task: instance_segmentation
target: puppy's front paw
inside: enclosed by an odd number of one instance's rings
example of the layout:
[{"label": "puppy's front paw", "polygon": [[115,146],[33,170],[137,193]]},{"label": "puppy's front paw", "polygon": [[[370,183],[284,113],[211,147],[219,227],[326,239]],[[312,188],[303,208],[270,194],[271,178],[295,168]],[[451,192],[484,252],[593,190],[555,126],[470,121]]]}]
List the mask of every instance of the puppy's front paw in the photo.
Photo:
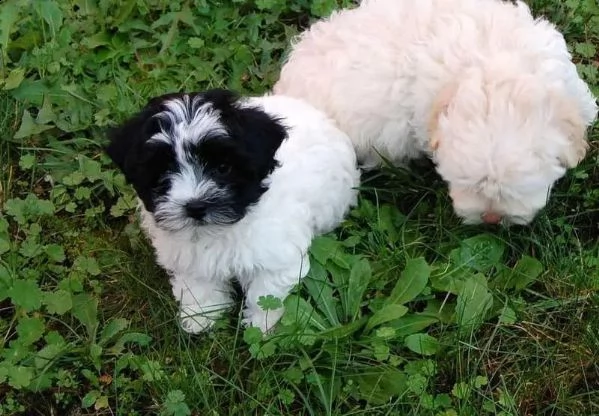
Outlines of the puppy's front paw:
[{"label": "puppy's front paw", "polygon": [[243,324],[246,326],[250,326],[257,327],[265,334],[271,331],[283,314],[285,308],[281,308],[274,310],[263,310],[260,308],[253,308],[249,307],[244,310],[244,315]]},{"label": "puppy's front paw", "polygon": [[207,330],[213,326],[218,315],[213,312],[209,314],[203,313],[199,307],[197,308],[189,306],[182,306],[179,313],[180,319],[180,327],[186,332],[192,334],[197,334],[206,330]]}]

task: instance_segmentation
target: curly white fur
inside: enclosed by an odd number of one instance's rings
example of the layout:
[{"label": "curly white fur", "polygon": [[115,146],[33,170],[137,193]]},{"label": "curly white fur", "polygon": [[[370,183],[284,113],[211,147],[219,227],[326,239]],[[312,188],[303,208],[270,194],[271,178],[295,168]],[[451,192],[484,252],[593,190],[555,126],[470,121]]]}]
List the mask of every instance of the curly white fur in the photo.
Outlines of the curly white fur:
[{"label": "curly white fur", "polygon": [[425,155],[433,158],[440,174],[448,183],[455,210],[467,223],[488,222],[528,224],[545,204],[553,184],[584,157],[587,147],[585,130],[596,119],[597,107],[589,88],[578,75],[562,35],[547,20],[535,19],[524,2],[512,3],[495,0],[365,0],[357,9],[336,12],[329,18],[315,24],[296,40],[273,91],[305,99],[331,116],[353,141],[359,160],[366,168],[376,167],[381,161],[379,154],[397,164]]},{"label": "curly white fur", "polygon": [[331,230],[340,224],[351,205],[355,204],[359,177],[355,155],[351,142],[323,113],[296,99],[278,96],[245,99],[247,105],[263,108],[265,112],[279,118],[288,130],[288,139],[283,141],[274,158],[281,163],[266,180],[270,187],[239,222],[231,225],[207,225],[199,227],[185,227],[175,231],[158,227],[152,214],[141,208],[142,224],[150,237],[160,265],[170,272],[174,296],[180,301],[182,326],[187,332],[196,333],[210,327],[221,312],[232,304],[229,282],[233,277],[238,279],[246,295],[245,323],[267,331],[278,321],[284,309],[265,311],[258,305],[260,297],[270,295],[283,300],[309,269],[308,250],[313,237]]}]

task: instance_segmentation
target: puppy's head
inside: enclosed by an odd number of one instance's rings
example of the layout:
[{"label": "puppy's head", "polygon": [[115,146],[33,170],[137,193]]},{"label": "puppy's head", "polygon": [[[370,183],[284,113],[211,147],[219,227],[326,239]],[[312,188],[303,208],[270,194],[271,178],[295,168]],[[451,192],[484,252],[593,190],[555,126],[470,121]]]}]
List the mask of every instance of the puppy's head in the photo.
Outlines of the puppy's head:
[{"label": "puppy's head", "polygon": [[223,90],[211,90],[202,93],[170,94],[154,98],[138,113],[111,132],[107,153],[124,174],[127,180],[135,189],[146,210],[153,214],[156,224],[163,229],[175,231],[194,226],[231,224],[240,220],[251,205],[256,203],[268,187],[264,180],[276,167],[275,153],[287,134],[280,122],[260,109],[246,104],[231,92]]},{"label": "puppy's head", "polygon": [[593,96],[588,92],[579,97],[569,97],[560,86],[547,86],[534,77],[515,74],[503,77],[500,72],[491,75],[469,70],[463,79],[441,91],[435,103],[429,127],[432,148],[438,172],[448,183],[455,212],[467,223],[528,224],[545,205],[554,183],[565,174],[567,168],[576,166],[585,155],[588,146],[585,135],[587,127],[596,116],[597,109]]}]

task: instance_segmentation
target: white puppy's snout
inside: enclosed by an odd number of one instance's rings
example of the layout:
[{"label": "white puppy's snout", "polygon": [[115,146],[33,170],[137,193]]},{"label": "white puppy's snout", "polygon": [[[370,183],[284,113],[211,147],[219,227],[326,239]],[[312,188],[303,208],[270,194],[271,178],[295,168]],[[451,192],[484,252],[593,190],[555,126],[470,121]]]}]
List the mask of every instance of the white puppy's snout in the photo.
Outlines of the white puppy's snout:
[{"label": "white puppy's snout", "polygon": [[495,225],[500,223],[503,217],[499,214],[491,211],[486,211],[488,212],[484,212],[481,216],[482,221],[487,224],[491,224]]}]

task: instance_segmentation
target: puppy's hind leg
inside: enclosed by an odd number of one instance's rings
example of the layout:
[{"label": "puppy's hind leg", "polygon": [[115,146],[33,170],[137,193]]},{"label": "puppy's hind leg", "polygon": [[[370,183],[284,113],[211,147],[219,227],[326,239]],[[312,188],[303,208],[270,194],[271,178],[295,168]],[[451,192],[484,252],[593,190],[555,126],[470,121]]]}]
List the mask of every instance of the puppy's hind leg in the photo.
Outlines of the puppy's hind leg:
[{"label": "puppy's hind leg", "polygon": [[231,289],[228,281],[224,280],[210,279],[204,279],[195,277],[181,276],[175,276],[171,281],[174,296],[179,301],[180,307],[179,311],[180,325],[183,330],[192,334],[197,334],[210,328],[221,314],[232,305],[231,293]]},{"label": "puppy's hind leg", "polygon": [[267,298],[270,295],[278,299],[283,302],[293,288],[307,273],[309,269],[309,261],[307,255],[303,259],[302,263],[296,267],[284,270],[276,271],[264,270],[249,278],[247,282],[243,282],[245,287],[245,308],[243,312],[244,316],[243,323],[247,326],[252,326],[260,328],[263,333],[269,332],[280,319],[284,311],[284,307],[274,309],[268,308],[264,308],[260,301],[261,297]]}]

